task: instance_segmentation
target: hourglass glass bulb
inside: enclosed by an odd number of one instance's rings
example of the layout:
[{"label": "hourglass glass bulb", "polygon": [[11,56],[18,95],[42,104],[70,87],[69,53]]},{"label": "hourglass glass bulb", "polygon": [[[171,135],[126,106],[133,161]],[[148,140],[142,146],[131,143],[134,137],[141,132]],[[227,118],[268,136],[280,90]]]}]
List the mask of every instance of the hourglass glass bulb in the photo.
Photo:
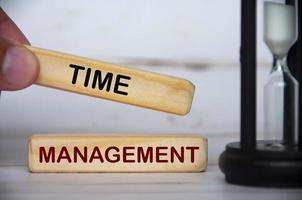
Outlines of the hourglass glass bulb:
[{"label": "hourglass glass bulb", "polygon": [[265,139],[281,140],[286,146],[292,146],[295,142],[297,134],[297,110],[298,84],[294,77],[291,74],[288,68],[286,60],[287,54],[290,48],[296,40],[297,38],[296,18],[294,5],[292,6],[271,2],[265,2],[264,7],[264,40],[272,53],[274,58],[273,65],[269,78],[264,88]]},{"label": "hourglass glass bulb", "polygon": [[282,3],[268,2],[264,2],[264,40],[273,55],[280,58],[286,56],[290,48],[294,43],[297,39],[296,16],[295,11],[295,7],[290,5],[280,4]]}]

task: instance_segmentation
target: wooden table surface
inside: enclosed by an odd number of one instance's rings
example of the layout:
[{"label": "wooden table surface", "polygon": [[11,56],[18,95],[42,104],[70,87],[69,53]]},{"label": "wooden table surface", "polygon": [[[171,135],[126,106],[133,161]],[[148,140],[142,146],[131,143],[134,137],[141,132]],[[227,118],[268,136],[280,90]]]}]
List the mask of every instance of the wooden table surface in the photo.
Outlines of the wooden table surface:
[{"label": "wooden table surface", "polygon": [[94,199],[98,198],[103,199],[202,199],[275,199],[301,199],[302,195],[302,191],[295,189],[274,189],[237,186],[226,184],[223,176],[216,165],[210,165],[206,173],[175,173],[171,174],[159,173],[154,174],[138,173],[128,174],[126,173],[114,174],[33,174],[28,172],[26,166],[4,166],[0,167],[0,199],[84,199]]}]

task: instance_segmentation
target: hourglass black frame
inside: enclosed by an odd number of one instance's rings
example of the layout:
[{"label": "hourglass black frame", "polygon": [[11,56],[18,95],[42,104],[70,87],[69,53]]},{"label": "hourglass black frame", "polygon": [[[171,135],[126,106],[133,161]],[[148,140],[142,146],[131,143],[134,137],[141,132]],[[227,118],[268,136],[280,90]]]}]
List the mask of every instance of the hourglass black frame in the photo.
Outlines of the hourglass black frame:
[{"label": "hourglass black frame", "polygon": [[291,71],[299,83],[298,130],[298,143],[284,148],[274,148],[283,141],[256,140],[256,60],[256,48],[257,0],[241,0],[241,47],[240,52],[241,74],[241,115],[240,142],[236,142],[228,144],[225,150],[221,155],[219,159],[219,164],[220,168],[224,174],[227,182],[235,184],[257,186],[280,187],[302,187],[302,94],[302,4],[302,0],[298,1],[292,0],[286,0],[286,4],[296,4],[297,8],[298,38],[296,42],[292,47],[289,52],[287,60]]}]

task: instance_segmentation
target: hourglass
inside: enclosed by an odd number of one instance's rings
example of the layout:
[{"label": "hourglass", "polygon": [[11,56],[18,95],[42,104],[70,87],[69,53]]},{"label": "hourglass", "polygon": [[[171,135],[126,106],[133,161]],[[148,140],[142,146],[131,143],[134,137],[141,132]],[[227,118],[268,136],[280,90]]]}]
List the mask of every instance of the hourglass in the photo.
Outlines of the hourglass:
[{"label": "hourglass", "polygon": [[225,175],[226,181],[230,183],[237,184],[259,186],[288,187],[302,187],[302,97],[301,99],[302,66],[302,1],[288,0],[284,3],[268,2],[264,2],[264,40],[273,55],[273,66],[266,83],[264,89],[265,140],[256,140],[256,20],[256,0],[241,0],[241,48],[240,52],[241,72],[241,118],[240,141],[228,144],[225,151],[221,155],[219,159],[219,164],[220,168]]},{"label": "hourglass", "polygon": [[290,48],[297,39],[296,16],[295,7],[292,5],[288,5],[272,2],[264,2],[264,40],[273,55],[273,66],[268,79],[264,87],[264,100],[265,132],[265,139],[281,140],[279,145],[274,144],[276,148],[290,147],[296,144],[297,133],[298,89],[298,83],[289,70],[287,63],[287,55]]}]

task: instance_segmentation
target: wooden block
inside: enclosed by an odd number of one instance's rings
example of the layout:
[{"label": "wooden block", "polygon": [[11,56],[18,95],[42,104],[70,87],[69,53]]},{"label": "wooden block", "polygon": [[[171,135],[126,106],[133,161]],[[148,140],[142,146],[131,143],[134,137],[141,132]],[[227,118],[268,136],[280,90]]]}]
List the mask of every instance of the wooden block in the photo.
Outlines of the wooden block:
[{"label": "wooden block", "polygon": [[29,46],[25,46],[29,49],[36,55],[40,63],[40,73],[36,83],[40,85],[68,91],[101,98],[133,105],[157,110],[182,115],[187,114],[190,110],[194,93],[194,86],[190,81],[183,79],[165,75],[119,66],[103,62],[52,51]]},{"label": "wooden block", "polygon": [[207,165],[207,139],[197,135],[88,135],[35,135],[31,137],[28,143],[28,164],[30,172],[200,172],[205,170]]}]

